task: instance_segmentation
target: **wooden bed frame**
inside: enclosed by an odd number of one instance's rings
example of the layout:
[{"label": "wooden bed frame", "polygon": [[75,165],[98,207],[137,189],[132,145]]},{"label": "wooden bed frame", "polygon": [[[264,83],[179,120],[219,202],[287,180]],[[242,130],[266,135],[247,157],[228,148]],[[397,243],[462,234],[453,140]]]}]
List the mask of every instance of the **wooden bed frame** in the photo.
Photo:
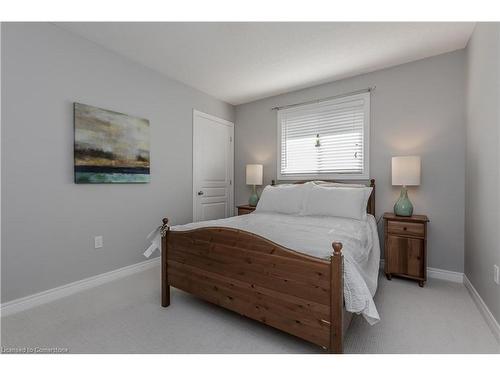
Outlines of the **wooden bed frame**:
[{"label": "wooden bed frame", "polygon": [[[258,235],[241,230],[218,227],[208,227],[185,231],[169,231],[168,219],[164,218],[162,229],[162,306],[167,307],[170,303],[170,285],[218,305],[318,345],[332,353],[343,353],[343,335],[349,324],[351,314],[344,314],[343,275],[343,266],[342,243],[332,242],[332,254],[329,260],[314,257],[288,249]],[[375,182],[372,178],[370,185],[373,189],[367,207],[367,213],[375,215]]]}]

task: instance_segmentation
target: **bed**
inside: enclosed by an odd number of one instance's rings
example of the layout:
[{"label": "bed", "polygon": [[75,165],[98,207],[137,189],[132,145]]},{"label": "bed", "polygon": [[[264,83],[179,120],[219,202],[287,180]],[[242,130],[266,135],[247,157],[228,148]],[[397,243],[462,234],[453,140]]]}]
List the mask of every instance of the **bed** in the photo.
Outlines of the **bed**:
[{"label": "bed", "polygon": [[[318,345],[331,353],[343,353],[343,337],[349,325],[353,312],[362,314],[371,325],[378,321],[378,313],[372,299],[376,289],[380,251],[375,219],[375,181],[371,180],[368,185],[371,189],[364,203],[366,220],[354,220],[349,218],[307,215],[293,215],[259,210],[261,202],[253,214],[224,219],[169,227],[167,218],[163,218],[161,259],[162,267],[162,306],[167,307],[170,303],[170,286],[175,287],[215,304]],[[307,190],[305,182],[301,182]]]}]

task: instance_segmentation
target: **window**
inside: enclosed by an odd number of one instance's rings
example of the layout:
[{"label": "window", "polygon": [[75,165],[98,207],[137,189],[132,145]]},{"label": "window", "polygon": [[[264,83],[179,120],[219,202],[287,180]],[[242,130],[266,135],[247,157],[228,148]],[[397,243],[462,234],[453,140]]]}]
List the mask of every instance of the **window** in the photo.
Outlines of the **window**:
[{"label": "window", "polygon": [[370,107],[370,93],[368,92],[316,103],[298,106],[278,111],[278,179],[324,178],[333,179],[369,179],[369,129]]}]

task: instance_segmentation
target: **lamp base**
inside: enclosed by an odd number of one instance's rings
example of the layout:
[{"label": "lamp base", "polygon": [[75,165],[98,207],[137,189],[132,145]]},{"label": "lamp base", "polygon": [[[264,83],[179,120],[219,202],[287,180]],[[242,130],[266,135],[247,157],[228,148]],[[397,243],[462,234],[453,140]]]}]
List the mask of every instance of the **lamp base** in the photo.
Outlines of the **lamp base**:
[{"label": "lamp base", "polygon": [[249,205],[253,207],[255,207],[257,204],[259,200],[259,198],[256,191],[256,187],[257,186],[253,185],[253,189],[252,193],[249,198]]},{"label": "lamp base", "polygon": [[400,196],[397,202],[395,203],[394,208],[394,214],[398,216],[408,217],[412,216],[413,212],[413,206],[407,195],[407,190],[405,186],[403,186],[401,190]]}]

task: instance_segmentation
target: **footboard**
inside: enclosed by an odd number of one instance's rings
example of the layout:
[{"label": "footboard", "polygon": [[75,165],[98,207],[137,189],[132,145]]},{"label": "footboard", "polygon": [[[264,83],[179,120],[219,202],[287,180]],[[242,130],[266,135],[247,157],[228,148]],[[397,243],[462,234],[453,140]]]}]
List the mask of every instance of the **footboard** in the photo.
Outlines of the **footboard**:
[{"label": "footboard", "polygon": [[333,243],[333,253],[329,261],[305,255],[283,247],[257,235],[240,230],[219,227],[203,228],[187,231],[169,231],[168,220],[164,219],[162,246],[162,306],[167,307],[170,303],[170,285],[208,301],[316,344],[334,353],[342,353],[343,275],[343,258],[340,243]]}]

